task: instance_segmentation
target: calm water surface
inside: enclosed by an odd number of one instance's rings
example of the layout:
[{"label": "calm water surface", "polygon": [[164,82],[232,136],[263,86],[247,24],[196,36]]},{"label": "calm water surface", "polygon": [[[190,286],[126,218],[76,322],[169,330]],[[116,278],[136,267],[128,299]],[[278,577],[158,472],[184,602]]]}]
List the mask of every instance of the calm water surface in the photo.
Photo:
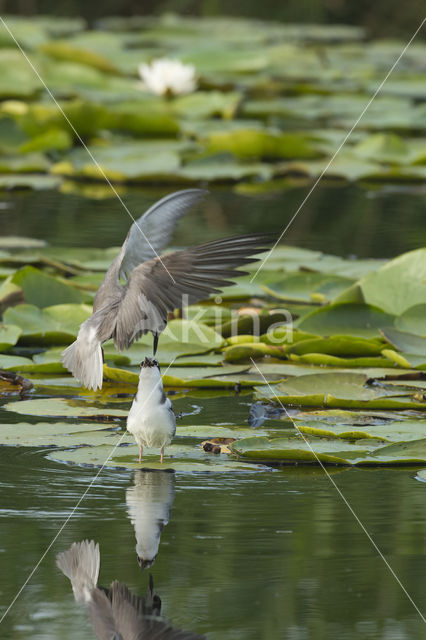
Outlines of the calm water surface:
[{"label": "calm water surface", "polygon": [[[394,257],[400,253],[426,245],[426,228],[424,221],[426,206],[426,188],[419,186],[380,186],[376,188],[364,189],[359,186],[343,186],[338,183],[318,187],[304,206],[283,240],[287,243],[343,256],[354,255],[361,257]],[[44,239],[57,246],[91,246],[106,247],[119,245],[125,238],[130,222],[129,216],[115,197],[98,200],[55,192],[29,192],[3,193],[0,199],[0,230],[4,235],[23,235]],[[308,185],[264,194],[242,194],[227,188],[212,188],[212,197],[201,210],[193,212],[182,219],[174,239],[175,245],[186,245],[239,233],[266,231],[282,231],[290,220],[308,192]],[[165,188],[126,191],[122,197],[132,215],[136,218],[157,199],[178,188]],[[108,188],[103,186],[104,193],[109,193]]]},{"label": "calm water surface", "polygon": [[[1,638],[45,640],[59,638],[86,640],[95,637],[84,610],[75,603],[69,582],[55,566],[55,555],[77,541],[93,539],[100,544],[101,562],[100,584],[107,586],[115,579],[126,583],[135,594],[145,594],[150,571],[167,617],[175,626],[205,634],[210,640],[233,639],[291,639],[356,638],[406,640],[425,638],[423,622],[322,470],[304,466],[279,470],[217,474],[147,473],[109,469],[103,471],[2,624]],[[0,451],[1,528],[0,545],[2,564],[0,587],[2,605],[7,605],[13,598],[97,472],[95,468],[61,465],[45,459],[46,450],[3,447]],[[424,577],[426,573],[425,485],[414,479],[416,469],[330,470],[332,477],[358,515],[421,610],[425,609]],[[134,547],[141,528],[159,541],[158,556],[150,569],[141,572]],[[202,423],[220,421],[231,400],[219,398],[197,399]],[[235,399],[237,423],[246,412],[250,397]],[[186,409],[192,399],[175,400],[176,410]],[[160,535],[157,518],[169,521]],[[151,513],[155,502],[155,517],[143,515]]]},{"label": "calm water surface", "polygon": [[[107,586],[115,579],[126,583],[135,594],[145,594],[150,571],[163,604],[163,613],[175,626],[208,635],[209,640],[275,640],[321,640],[327,638],[381,640],[415,640],[426,637],[424,623],[325,474],[319,468],[291,467],[282,470],[226,474],[149,474],[157,479],[152,481],[143,474],[115,469],[104,470],[29,582],[1,626],[0,637],[13,640],[88,639],[95,637],[84,610],[75,603],[69,582],[55,566],[55,555],[77,540],[93,539],[100,544],[101,558],[100,584]],[[94,468],[69,466],[46,460],[46,450],[0,447],[0,559],[0,598],[3,609],[10,603],[97,472]],[[317,190],[286,238],[286,242],[342,255],[381,257],[393,255],[426,244],[426,228],[423,223],[426,193],[420,189],[381,189],[365,191],[358,187],[325,186]],[[330,469],[333,478],[420,609],[425,612],[426,538],[425,507],[426,485],[415,480],[416,469]],[[120,244],[128,229],[128,218],[114,199],[96,201],[52,192],[3,194],[0,215],[3,233],[43,238],[58,246],[108,246]],[[240,195],[229,190],[215,190],[213,199],[203,213],[183,219],[175,243],[186,244],[232,233],[283,228],[303,198],[306,187],[265,195]],[[242,424],[247,418],[251,397],[196,399],[202,413],[184,422],[208,424],[226,421]],[[161,534],[155,521],[146,523],[160,547],[152,568],[141,572],[134,549],[143,514],[149,512],[155,498],[157,516],[168,521]],[[164,191],[155,190],[125,194],[125,201],[136,216]],[[21,419],[0,409],[0,420],[8,422]],[[191,398],[175,401],[177,412],[190,406]],[[160,482],[158,492],[152,490],[152,482]]]}]

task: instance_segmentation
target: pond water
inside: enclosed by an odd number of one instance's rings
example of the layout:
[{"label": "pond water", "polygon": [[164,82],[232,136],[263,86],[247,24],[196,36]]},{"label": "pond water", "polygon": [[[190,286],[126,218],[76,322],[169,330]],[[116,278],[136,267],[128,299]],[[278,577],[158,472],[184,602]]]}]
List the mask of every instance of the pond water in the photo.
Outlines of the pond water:
[{"label": "pond water", "polygon": [[[420,186],[384,185],[366,189],[356,185],[347,186],[337,182],[319,186],[309,198],[283,239],[285,243],[322,251],[336,255],[364,257],[393,257],[406,251],[426,245],[426,228],[424,224],[424,213],[426,206],[426,189]],[[97,200],[53,191],[27,192],[2,194],[0,212],[0,223],[3,235],[23,235],[43,239],[56,246],[111,247],[122,243],[130,224],[130,218],[116,197]],[[211,189],[213,197],[199,211],[195,211],[182,218],[174,239],[175,245],[189,245],[232,234],[265,231],[281,232],[285,227],[308,193],[310,185],[306,185],[264,193],[244,193],[224,187]],[[158,198],[175,189],[127,190],[122,197],[132,215],[137,217]],[[102,187],[102,194],[108,194],[109,187]]]},{"label": "pond water", "polygon": [[[162,612],[175,627],[207,635],[210,640],[260,639],[319,640],[326,638],[386,640],[424,639],[424,622],[323,470],[304,466],[229,473],[182,474],[105,469],[96,479],[96,468],[61,464],[47,459],[45,449],[2,447],[0,452],[1,529],[0,542],[1,559],[0,588],[3,610],[9,605],[89,485],[94,484],[10,610],[0,629],[1,638],[25,640],[58,638],[83,640],[95,637],[84,608],[75,603],[70,584],[55,565],[55,556],[76,541],[93,538],[100,546],[101,561],[100,584],[107,586],[114,580],[125,582],[134,594],[146,593],[150,572],[162,601]],[[329,185],[318,188],[285,239],[289,243],[339,254],[377,257],[390,256],[425,244],[426,232],[422,223],[426,194],[423,190],[348,187]],[[425,485],[415,479],[415,467],[395,469],[329,469],[330,475],[420,610],[425,611],[426,527],[424,517]],[[4,234],[43,238],[58,246],[108,246],[120,244],[128,229],[126,214],[115,199],[93,200],[51,192],[3,194],[0,218]],[[237,232],[282,229],[306,193],[306,186],[273,193],[249,195],[223,189],[214,190],[214,198],[195,226],[192,215],[183,220],[175,242],[180,245]],[[245,424],[252,396],[221,396],[217,394],[180,398],[174,402],[177,413],[197,404],[201,413],[183,418],[182,424]],[[154,564],[142,572],[134,549],[142,513],[151,514],[144,524],[160,547]],[[161,191],[127,192],[125,201],[135,216],[163,193]],[[157,522],[169,520],[161,532]],[[9,414],[7,422],[23,418]]]}]

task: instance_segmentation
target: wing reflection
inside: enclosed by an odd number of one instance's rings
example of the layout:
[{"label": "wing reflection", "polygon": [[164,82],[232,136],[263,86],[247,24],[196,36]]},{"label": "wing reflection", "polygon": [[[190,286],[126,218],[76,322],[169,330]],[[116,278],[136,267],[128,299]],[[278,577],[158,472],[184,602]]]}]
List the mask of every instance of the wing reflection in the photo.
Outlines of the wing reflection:
[{"label": "wing reflection", "polygon": [[138,562],[142,569],[152,566],[157,555],[160,542],[161,533],[164,527],[168,523],[174,498],[175,473],[171,471],[156,471],[136,470],[134,477],[134,486],[128,488],[126,492],[126,501],[129,516],[135,531],[136,541],[136,551]]},{"label": "wing reflection", "polygon": [[56,558],[57,566],[70,580],[76,601],[87,606],[89,617],[98,640],[205,640],[205,637],[195,633],[174,628],[161,615],[161,598],[155,593],[152,576],[150,576],[148,590],[145,596],[138,596],[132,593],[123,582],[113,581],[108,589],[97,584],[100,566],[100,558],[99,545],[93,541],[74,542],[68,550],[58,554]]}]

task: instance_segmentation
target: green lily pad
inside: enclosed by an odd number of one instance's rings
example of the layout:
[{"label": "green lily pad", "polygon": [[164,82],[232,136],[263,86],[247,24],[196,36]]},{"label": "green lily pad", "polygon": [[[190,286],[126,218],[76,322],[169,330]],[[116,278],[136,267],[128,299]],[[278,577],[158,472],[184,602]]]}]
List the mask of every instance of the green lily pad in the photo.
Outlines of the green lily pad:
[{"label": "green lily pad", "polygon": [[[302,424],[296,423],[298,428],[304,433],[311,436],[318,435],[320,438],[326,436],[343,438],[353,440],[357,440],[365,438],[395,442],[406,442],[423,438],[426,433],[426,421],[410,419],[401,421],[397,420],[393,421],[388,421],[381,424],[375,424],[367,425],[361,429],[357,426],[350,427],[348,424],[312,423],[308,426],[304,423]],[[356,420],[355,416],[352,420]]]},{"label": "green lily pad", "polygon": [[0,354],[0,369],[7,370],[16,371],[20,371],[23,366],[31,365],[33,361],[29,358],[14,355]]},{"label": "green lily pad", "polygon": [[317,157],[322,155],[315,147],[309,135],[302,133],[281,133],[265,130],[243,128],[225,132],[213,132],[208,135],[207,144],[208,151],[213,153],[228,152],[241,159],[256,158],[308,158]]},{"label": "green lily pad", "polygon": [[284,382],[279,383],[273,387],[266,386],[257,388],[255,396],[259,399],[265,398],[271,401],[304,406],[325,406],[333,408],[407,409],[426,410],[426,403],[413,400],[405,393],[392,390],[388,390],[383,387],[378,388],[365,386],[367,381],[367,376],[361,373],[323,372],[325,373],[299,376]]},{"label": "green lily pad", "polygon": [[8,174],[0,175],[0,189],[18,189],[51,190],[56,188],[61,184],[62,180],[59,176],[34,174],[18,174],[10,173]]},{"label": "green lily pad", "polygon": [[43,345],[58,344],[67,344],[73,341],[76,337],[81,323],[85,321],[92,313],[90,306],[74,304],[64,304],[47,307],[41,309],[31,304],[23,304],[7,309],[3,316],[4,322],[8,325],[17,325],[22,331],[20,338],[21,344],[39,344]]},{"label": "green lily pad", "polygon": [[[100,466],[104,465],[108,467],[132,469],[173,469],[178,473],[207,472],[253,472],[257,468],[243,462],[230,460],[228,456],[222,454],[218,455],[206,453],[197,445],[186,445],[172,444],[165,449],[164,465],[159,464],[159,451],[146,449],[140,465],[138,461],[138,449],[136,445],[132,446],[117,447],[110,458],[108,458],[113,449],[113,445],[104,445],[93,447],[82,447],[77,449],[65,451],[50,451],[47,457],[57,462],[63,462],[71,464]],[[266,467],[258,467],[260,471]]]},{"label": "green lily pad", "polygon": [[26,302],[41,308],[53,305],[72,303],[78,304],[84,302],[87,297],[74,287],[64,283],[53,277],[31,266],[26,266],[16,272],[11,281],[22,289]]},{"label": "green lily pad", "polygon": [[7,325],[0,325],[0,351],[4,351],[8,349],[16,344],[22,332],[21,328],[18,326],[9,324]]},{"label": "green lily pad", "polygon": [[398,330],[422,336],[426,336],[426,304],[420,304],[410,307],[395,320],[395,326]]},{"label": "green lily pad", "polygon": [[255,437],[238,440],[230,445],[231,450],[244,459],[250,459],[257,462],[302,463],[316,463],[346,465],[364,465],[373,466],[386,464],[393,465],[408,465],[419,464],[426,460],[426,438],[411,441],[407,443],[397,443],[373,448],[374,444],[369,445],[367,439],[355,444],[336,439],[329,439],[305,437],[306,439],[291,437],[270,439],[263,437]]},{"label": "green lily pad", "polygon": [[390,328],[386,328],[381,331],[384,338],[399,351],[423,357],[426,362],[426,337],[424,337]]},{"label": "green lily pad", "polygon": [[110,417],[127,417],[128,411],[103,407],[101,408],[94,406],[83,400],[78,400],[58,398],[42,399],[24,400],[17,402],[11,402],[4,405],[5,410],[24,415],[33,415],[47,417],[78,417],[105,416],[106,421]]},{"label": "green lily pad", "polygon": [[346,443],[338,439],[333,440],[317,438],[312,439],[290,436],[270,439],[263,437],[254,437],[242,439],[232,443],[230,447],[232,451],[242,458],[256,461],[290,463],[315,463],[349,465],[351,457],[369,453],[364,441],[362,445]]},{"label": "green lily pad", "polygon": [[365,276],[353,287],[336,297],[335,302],[364,302],[379,308],[387,313],[398,316],[414,305],[426,303],[426,249],[418,249],[399,256],[385,264],[376,271]]},{"label": "green lily pad", "polygon": [[287,346],[287,352],[290,354],[302,355],[316,353],[323,353],[331,355],[351,357],[374,356],[379,356],[383,348],[383,343],[378,340],[351,336],[340,335],[333,335],[333,337],[327,338],[315,338],[299,341],[293,345]]},{"label": "green lily pad", "polygon": [[[159,341],[158,350],[156,356],[161,364],[169,364],[179,356],[202,354],[220,348],[224,341],[221,335],[205,324],[189,320],[171,320],[168,324],[166,329],[161,335]],[[124,354],[130,358],[130,365],[138,365],[148,355],[152,352],[152,336],[147,334],[131,346]],[[111,343],[106,343],[105,352],[106,356],[113,351]]]},{"label": "green lily pad", "polygon": [[[105,431],[105,424],[97,423],[84,423],[80,422],[76,424],[61,422],[62,423],[41,423],[34,424],[24,423],[0,424],[0,444],[10,446],[14,445],[27,446],[78,446],[84,444],[102,444],[102,436],[104,441],[106,437],[115,437],[117,440],[117,432],[113,431]],[[92,442],[88,442],[92,435],[96,435]]]},{"label": "green lily pad", "polygon": [[393,362],[393,366],[398,366],[397,363],[386,357],[339,357],[323,353],[308,353],[301,355],[289,354],[290,359],[294,362],[322,366],[346,368],[361,368],[364,370],[367,368],[389,368]]},{"label": "green lily pad", "polygon": [[321,308],[312,312],[303,318],[298,324],[298,328],[305,331],[326,336],[338,334],[344,334],[366,338],[378,337],[380,328],[393,324],[393,317],[377,308],[363,304],[350,303],[348,304],[335,304]]},{"label": "green lily pad", "polygon": [[353,148],[354,152],[362,157],[384,163],[399,164],[409,162],[411,158],[410,149],[403,139],[395,134],[379,133],[367,137],[359,143]]},{"label": "green lily pad", "polygon": [[426,461],[426,438],[387,445],[374,450],[365,460],[357,460],[356,463],[360,465],[391,464],[389,465],[402,465],[421,464]]},{"label": "green lily pad", "polygon": [[319,273],[299,273],[289,275],[282,279],[269,283],[264,283],[262,286],[268,294],[273,296],[281,300],[287,300],[307,302],[311,301],[313,293],[321,296],[321,301],[331,300],[342,291],[347,289],[352,281],[348,278]]}]

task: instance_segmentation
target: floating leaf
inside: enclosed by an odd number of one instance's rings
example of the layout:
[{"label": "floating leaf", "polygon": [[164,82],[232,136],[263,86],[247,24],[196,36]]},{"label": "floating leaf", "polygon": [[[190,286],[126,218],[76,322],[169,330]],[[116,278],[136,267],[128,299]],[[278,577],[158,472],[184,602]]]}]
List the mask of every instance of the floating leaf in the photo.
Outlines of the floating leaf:
[{"label": "floating leaf", "polygon": [[425,362],[426,360],[426,337],[424,337],[401,331],[393,328],[385,328],[381,332],[385,339],[399,351],[422,357]]},{"label": "floating leaf", "polygon": [[395,324],[396,328],[402,331],[422,336],[426,336],[426,304],[419,304],[408,308],[405,312],[395,319]]},{"label": "floating leaf", "polygon": [[354,287],[338,296],[334,301],[357,302],[364,301],[368,304],[375,306],[390,314],[398,316],[414,305],[426,303],[426,249],[418,249],[404,254],[388,262],[376,271],[365,276]]},{"label": "floating leaf", "polygon": [[69,303],[80,303],[86,300],[86,296],[82,294],[79,290],[31,266],[26,266],[16,272],[11,281],[22,289],[26,302],[42,308],[54,305]]},{"label": "floating leaf", "polygon": [[380,328],[393,324],[393,317],[377,308],[363,304],[350,304],[335,304],[313,311],[303,318],[297,325],[301,330],[327,336],[338,334],[345,334],[365,338],[378,337]]},{"label": "floating leaf", "polygon": [[258,462],[300,463],[301,462],[349,465],[365,465],[372,466],[385,464],[396,465],[402,465],[419,464],[426,460],[426,438],[408,442],[392,444],[373,448],[374,444],[369,445],[369,439],[363,439],[359,444],[344,442],[340,439],[328,439],[305,437],[304,439],[291,437],[270,439],[263,437],[255,437],[238,440],[230,445],[231,450],[244,459],[249,459]]},{"label": "floating leaf", "polygon": [[3,316],[4,322],[8,325],[16,325],[23,330],[19,341],[24,344],[67,344],[73,341],[76,337],[81,323],[85,321],[91,314],[92,310],[89,306],[73,304],[56,305],[42,309],[30,304],[21,304],[14,307],[7,309]]},{"label": "floating leaf", "polygon": [[255,390],[257,399],[267,398],[272,401],[288,404],[292,404],[304,406],[321,406],[347,408],[395,409],[426,409],[426,403],[409,398],[402,392],[366,386],[367,376],[361,373],[324,372],[320,374],[302,375],[287,381],[279,383],[273,387],[261,387]]},{"label": "floating leaf", "polygon": [[67,451],[53,451],[49,453],[48,458],[55,461],[87,466],[88,465],[132,469],[173,469],[178,473],[209,472],[235,472],[242,471],[251,472],[256,469],[251,465],[236,461],[230,461],[226,456],[212,456],[204,452],[196,445],[183,445],[173,444],[166,448],[164,460],[164,464],[160,464],[158,450],[144,450],[144,456],[140,465],[138,461],[138,447],[134,446],[119,447],[113,451],[113,444],[93,447],[84,447]]},{"label": "floating leaf", "polygon": [[39,399],[25,400],[4,405],[4,409],[20,414],[27,415],[33,415],[45,417],[79,417],[104,416],[106,421],[109,417],[123,417],[127,416],[128,412],[121,409],[112,409],[104,407],[100,408],[91,405],[87,402],[83,400],[79,400],[56,398],[49,398],[47,399]]},{"label": "floating leaf", "polygon": [[321,294],[321,301],[325,301],[333,298],[342,291],[346,290],[351,283],[351,279],[320,273],[299,273],[290,275],[282,279],[269,283],[263,284],[263,288],[271,295],[281,300],[305,301],[308,302],[312,300],[312,294]]},{"label": "floating leaf", "polygon": [[338,356],[354,357],[371,356],[379,356],[383,348],[383,343],[379,340],[350,336],[340,335],[333,335],[333,337],[327,338],[313,338],[300,341],[286,348],[287,353],[300,355],[316,353],[323,353]]},{"label": "floating leaf", "polygon": [[10,325],[0,325],[0,351],[4,351],[8,349],[16,344],[22,332],[21,327],[17,326],[9,324]]}]

